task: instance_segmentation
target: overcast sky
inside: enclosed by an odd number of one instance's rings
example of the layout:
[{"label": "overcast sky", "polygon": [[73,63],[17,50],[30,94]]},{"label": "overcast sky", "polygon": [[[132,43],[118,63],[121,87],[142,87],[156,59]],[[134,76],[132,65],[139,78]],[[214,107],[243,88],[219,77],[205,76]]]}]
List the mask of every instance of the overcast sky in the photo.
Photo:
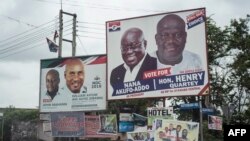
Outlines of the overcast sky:
[{"label": "overcast sky", "polygon": [[[18,108],[34,108],[39,106],[39,88],[40,66],[40,59],[57,58],[59,54],[49,52],[45,37],[52,38],[53,32],[58,26],[58,19],[59,11],[61,7],[60,0],[1,0],[0,9],[0,96],[0,108],[12,105]],[[105,22],[113,20],[167,12],[206,7],[207,16],[211,16],[215,21],[217,25],[223,28],[225,25],[229,25],[231,19],[245,18],[250,12],[249,8],[250,2],[249,0],[165,0],[63,0],[63,11],[77,14],[78,26],[77,49],[76,56],[84,55],[101,54],[106,54],[105,29]],[[71,21],[72,17],[64,15],[65,35],[70,34],[64,38],[71,39]],[[63,42],[63,57],[70,56],[71,52],[70,44]]]}]

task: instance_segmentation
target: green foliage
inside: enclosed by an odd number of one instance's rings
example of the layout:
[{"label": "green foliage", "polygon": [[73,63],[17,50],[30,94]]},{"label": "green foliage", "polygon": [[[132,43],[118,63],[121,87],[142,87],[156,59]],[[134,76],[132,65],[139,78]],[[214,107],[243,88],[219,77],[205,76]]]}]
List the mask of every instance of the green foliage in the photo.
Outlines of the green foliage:
[{"label": "green foliage", "polygon": [[9,107],[5,109],[4,114],[4,140],[10,140],[11,136],[11,126],[14,121],[27,121],[38,120],[39,114],[39,113],[38,109],[16,109],[15,107],[11,106],[9,106]]}]

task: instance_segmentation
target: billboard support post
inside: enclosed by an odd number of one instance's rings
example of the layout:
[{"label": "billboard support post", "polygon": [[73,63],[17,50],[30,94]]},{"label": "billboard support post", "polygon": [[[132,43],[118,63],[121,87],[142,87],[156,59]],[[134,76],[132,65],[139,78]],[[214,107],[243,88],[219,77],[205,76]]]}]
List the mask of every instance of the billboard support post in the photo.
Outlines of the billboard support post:
[{"label": "billboard support post", "polygon": [[1,141],[5,140],[4,139],[3,136],[4,138],[4,118],[3,113],[0,113],[0,118],[1,116],[2,120],[1,126],[2,124],[1,128],[2,132],[1,130]]},{"label": "billboard support post", "polygon": [[202,96],[200,96],[198,97],[199,101],[199,103],[200,109],[199,107],[200,117],[200,140],[203,141],[203,124],[202,126],[203,121],[202,110]]}]

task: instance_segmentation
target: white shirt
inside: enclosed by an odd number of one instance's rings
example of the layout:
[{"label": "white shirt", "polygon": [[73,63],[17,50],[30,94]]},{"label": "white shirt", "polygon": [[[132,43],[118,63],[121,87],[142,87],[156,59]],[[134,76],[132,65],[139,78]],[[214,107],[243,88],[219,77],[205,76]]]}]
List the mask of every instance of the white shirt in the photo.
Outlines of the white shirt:
[{"label": "white shirt", "polygon": [[197,54],[190,52],[186,50],[184,50],[183,53],[183,57],[182,61],[178,64],[173,65],[175,66],[170,65],[166,65],[161,63],[158,58],[156,52],[156,51],[151,54],[150,55],[157,58],[157,69],[170,68],[171,68],[170,72],[172,73],[170,74],[188,73],[187,72],[196,70],[196,71],[201,69],[203,70],[202,62],[200,58]]},{"label": "white shirt", "polygon": [[141,61],[135,66],[134,67],[132,71],[130,71],[130,67],[125,63],[124,62],[124,67],[126,70],[125,77],[124,78],[124,82],[134,81],[135,80],[138,73],[141,67],[143,61],[144,61],[146,54],[145,54]]}]

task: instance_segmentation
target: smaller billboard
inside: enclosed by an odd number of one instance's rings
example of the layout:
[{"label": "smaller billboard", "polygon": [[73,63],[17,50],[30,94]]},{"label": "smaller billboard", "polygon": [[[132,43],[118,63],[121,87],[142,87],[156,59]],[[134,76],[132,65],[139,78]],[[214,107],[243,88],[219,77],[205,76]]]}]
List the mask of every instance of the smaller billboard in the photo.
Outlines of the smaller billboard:
[{"label": "smaller billboard", "polygon": [[100,128],[100,120],[99,116],[95,115],[86,115],[85,118],[85,136],[84,134],[83,138],[110,138],[115,136],[111,134],[98,134],[98,132]]},{"label": "smaller billboard", "polygon": [[136,131],[134,132],[128,132],[127,135],[127,141],[154,141],[154,136],[153,138],[154,134],[153,131]]},{"label": "smaller billboard", "polygon": [[222,122],[222,117],[216,116],[208,115],[208,129],[217,130],[222,130],[222,126],[223,120]]},{"label": "smaller billboard", "polygon": [[154,119],[159,121],[153,125],[153,127],[157,127],[154,129],[156,129],[154,133],[154,140],[158,141],[162,140],[171,141],[198,141],[199,127],[199,123],[195,122],[180,121],[176,120],[159,119]]},{"label": "smaller billboard", "polygon": [[148,128],[147,126],[148,130],[153,130],[155,129],[152,129],[154,120],[154,119],[158,118],[156,119],[173,119],[173,107],[148,107],[147,110],[148,122],[147,124]]},{"label": "smaller billboard", "polygon": [[98,134],[116,134],[117,132],[117,119],[116,114],[108,114],[106,115],[101,115],[99,116],[100,120],[100,128],[98,132]]},{"label": "smaller billboard", "polygon": [[106,55],[97,55],[95,56],[88,56],[65,58],[59,58],[53,59],[41,60],[40,83],[40,112],[56,112],[79,111],[90,111],[105,110],[106,108]]},{"label": "smaller billboard", "polygon": [[129,132],[134,131],[134,123],[132,115],[132,113],[120,113],[119,116],[119,124],[118,122],[119,126],[118,124],[119,130],[119,132]]},{"label": "smaller billboard", "polygon": [[79,137],[84,136],[85,130],[85,114],[82,112],[53,112],[55,113],[51,113],[51,124],[52,136],[55,137]]}]

